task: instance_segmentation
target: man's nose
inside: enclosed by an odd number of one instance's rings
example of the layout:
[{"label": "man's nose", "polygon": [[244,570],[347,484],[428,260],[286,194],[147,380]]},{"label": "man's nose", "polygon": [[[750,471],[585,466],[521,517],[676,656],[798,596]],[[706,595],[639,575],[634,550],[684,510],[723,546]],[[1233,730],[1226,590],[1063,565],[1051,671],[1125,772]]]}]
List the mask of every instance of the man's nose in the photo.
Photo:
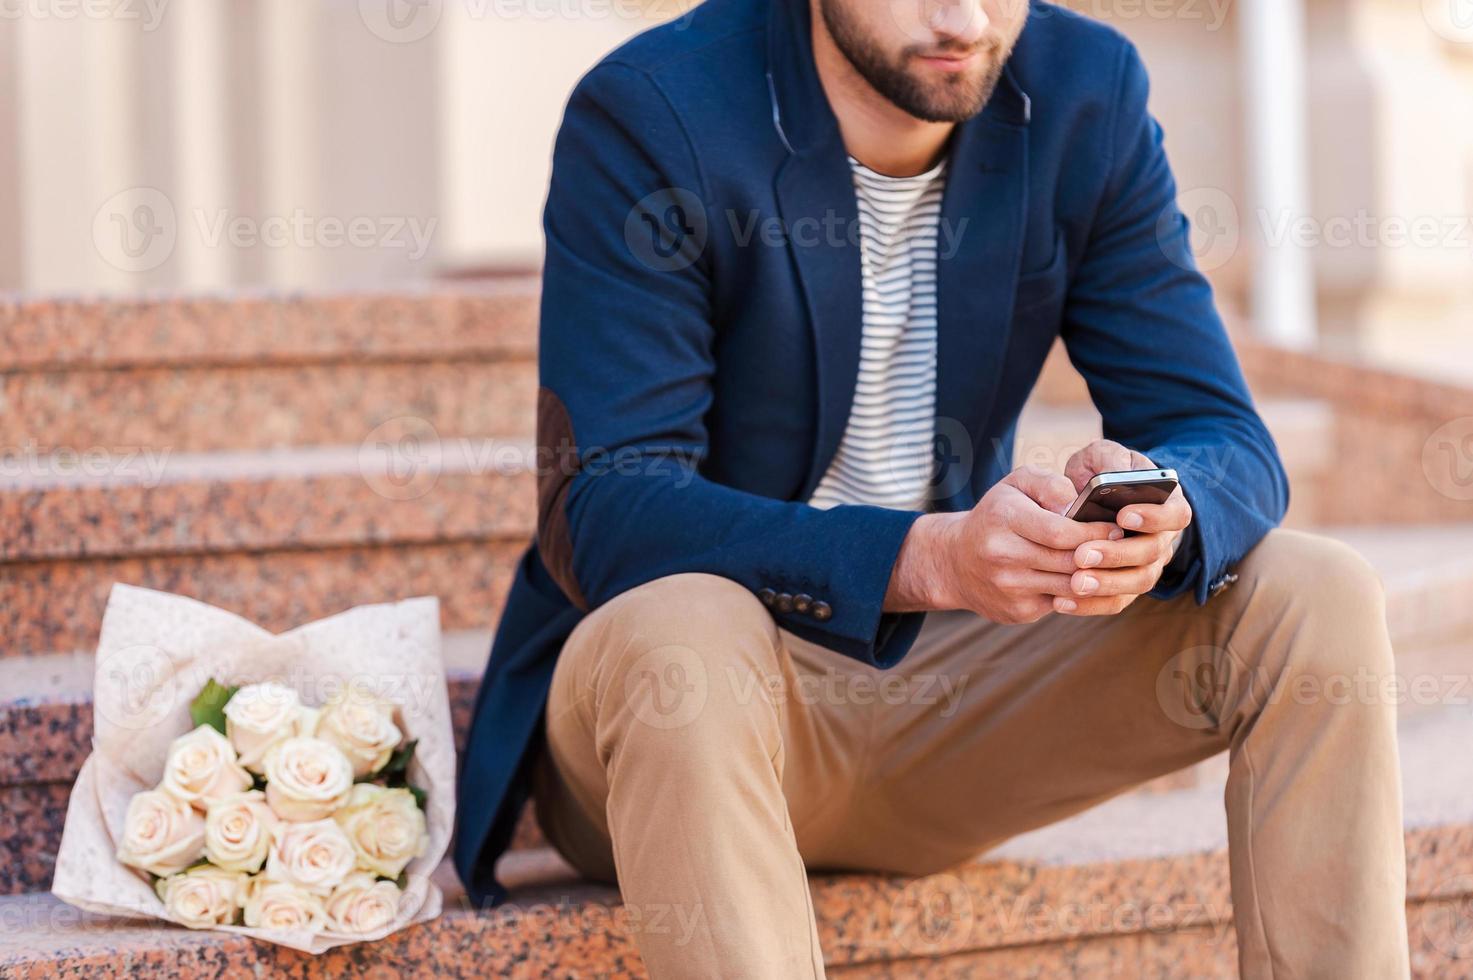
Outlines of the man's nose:
[{"label": "man's nose", "polygon": [[974,45],[984,36],[991,21],[982,0],[933,0],[929,25],[940,40],[959,42],[968,46]]}]

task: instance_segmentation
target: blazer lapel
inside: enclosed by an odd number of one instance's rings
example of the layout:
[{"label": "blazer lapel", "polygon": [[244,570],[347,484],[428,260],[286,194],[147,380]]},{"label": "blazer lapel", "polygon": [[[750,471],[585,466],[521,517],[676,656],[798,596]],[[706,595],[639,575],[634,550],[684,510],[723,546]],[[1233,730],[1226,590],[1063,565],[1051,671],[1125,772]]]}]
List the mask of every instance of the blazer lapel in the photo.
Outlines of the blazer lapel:
[{"label": "blazer lapel", "polygon": [[851,175],[839,128],[818,78],[812,50],[808,0],[771,0],[768,28],[768,79],[773,125],[788,153],[775,178],[775,195],[797,269],[813,335],[818,412],[810,468],[803,485],[802,500],[811,495],[836,452],[846,427],[857,380],[861,345],[862,303],[861,257],[857,234],[858,211]]},{"label": "blazer lapel", "polygon": [[812,330],[815,358],[818,414],[811,465],[803,488],[803,500],[811,495],[837,451],[845,429],[856,386],[861,353],[862,281],[860,248],[847,232],[857,226],[857,205],[847,160],[840,147],[837,153],[790,157],[778,174],[776,191],[784,223],[789,232],[789,247],[795,259]]},{"label": "blazer lapel", "polygon": [[1031,116],[1030,102],[1006,71],[984,113],[962,125],[955,134],[938,238],[938,362],[933,503],[940,510],[963,510],[974,503],[970,485],[978,452],[986,451],[981,444],[1002,377],[1019,272],[1028,201],[1028,159],[1027,126]]}]

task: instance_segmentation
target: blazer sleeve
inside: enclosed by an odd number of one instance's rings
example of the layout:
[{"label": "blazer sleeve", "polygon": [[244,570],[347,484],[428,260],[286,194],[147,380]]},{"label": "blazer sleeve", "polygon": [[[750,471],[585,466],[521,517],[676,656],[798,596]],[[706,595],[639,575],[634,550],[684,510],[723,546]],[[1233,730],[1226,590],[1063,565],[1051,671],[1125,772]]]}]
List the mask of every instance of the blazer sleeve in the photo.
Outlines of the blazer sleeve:
[{"label": "blazer sleeve", "polygon": [[1288,481],[1274,442],[1256,411],[1205,278],[1198,271],[1189,241],[1190,226],[1176,204],[1176,185],[1164,151],[1162,130],[1147,110],[1148,78],[1136,50],[1127,43],[1122,48],[1109,150],[1112,163],[1085,250],[1071,283],[1062,332],[1070,359],[1084,377],[1102,417],[1104,436],[1144,453],[1158,465],[1177,469],[1195,518],[1153,596],[1164,599],[1191,589],[1202,604],[1228,569],[1281,520],[1288,502]]},{"label": "blazer sleeve", "polygon": [[578,607],[588,610],[643,582],[678,573],[699,572],[723,576],[758,594],[809,595],[808,610],[772,608],[777,623],[793,632],[867,663],[889,667],[906,653],[924,617],[881,612],[892,568],[915,513],[868,507],[817,508],[743,492],[703,477],[700,464],[709,449],[704,419],[713,402],[715,319],[709,300],[711,260],[703,232],[715,218],[690,140],[656,79],[641,69],[615,61],[602,63],[581,81],[571,97],[558,137],[544,221],[546,244],[539,349],[538,450],[539,554],[561,588]]}]

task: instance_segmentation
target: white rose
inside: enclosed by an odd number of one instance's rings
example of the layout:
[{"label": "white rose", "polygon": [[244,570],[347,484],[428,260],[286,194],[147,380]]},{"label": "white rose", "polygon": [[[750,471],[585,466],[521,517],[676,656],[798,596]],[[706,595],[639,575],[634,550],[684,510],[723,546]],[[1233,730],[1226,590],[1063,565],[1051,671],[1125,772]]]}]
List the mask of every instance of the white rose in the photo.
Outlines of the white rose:
[{"label": "white rose", "polygon": [[203,853],[205,833],[204,820],[188,803],[160,790],[148,790],[134,795],[130,801],[125,816],[123,836],[116,855],[122,863],[161,876],[168,876],[180,871],[199,860]]},{"label": "white rose", "polygon": [[241,764],[251,772],[262,773],[265,754],[281,740],[300,734],[309,734],[310,730],[303,727],[311,719],[295,690],[274,681],[241,687],[225,705],[226,734],[239,754]]},{"label": "white rose", "polygon": [[335,819],[343,828],[357,853],[358,865],[383,877],[397,878],[410,861],[424,853],[429,842],[424,815],[407,789],[397,788],[391,789],[368,783],[355,784],[346,804],[337,812]]},{"label": "white rose", "polygon": [[274,840],[266,863],[266,875],[273,879],[292,883],[311,893],[325,896],[353,871],[357,855],[342,829],[331,819],[306,823],[288,823],[283,825]]},{"label": "white rose", "polygon": [[352,762],[355,777],[361,777],[382,769],[401,740],[402,734],[393,721],[393,705],[387,701],[358,692],[351,692],[330,702],[321,711],[315,731],[315,736],[338,746]]},{"label": "white rose", "polygon": [[235,921],[247,879],[245,874],[206,865],[157,881],[156,889],[170,916],[190,928],[208,928],[216,925],[231,924]]},{"label": "white rose", "polygon": [[336,746],[313,737],[297,736],[278,743],[265,758],[266,793],[268,802],[275,813],[288,821],[312,821],[328,817],[345,801],[353,784],[352,764]]},{"label": "white rose", "polygon": [[274,880],[261,875],[249,880],[243,904],[245,924],[249,927],[281,931],[305,931],[313,933],[319,932],[325,923],[325,912],[321,898],[311,894],[289,882]]},{"label": "white rose", "polygon": [[328,928],[334,931],[355,935],[367,935],[389,926],[396,918],[401,892],[394,882],[379,879],[368,871],[354,871],[335,889],[325,903]]},{"label": "white rose", "polygon": [[211,726],[201,725],[193,731],[174,740],[170,747],[160,788],[202,811],[218,799],[247,790],[252,786],[251,776],[237,761],[235,750],[227,739]]},{"label": "white rose", "polygon": [[279,820],[267,804],[265,794],[257,789],[220,799],[210,806],[205,816],[205,854],[211,863],[225,870],[252,873],[259,871],[267,855]]}]

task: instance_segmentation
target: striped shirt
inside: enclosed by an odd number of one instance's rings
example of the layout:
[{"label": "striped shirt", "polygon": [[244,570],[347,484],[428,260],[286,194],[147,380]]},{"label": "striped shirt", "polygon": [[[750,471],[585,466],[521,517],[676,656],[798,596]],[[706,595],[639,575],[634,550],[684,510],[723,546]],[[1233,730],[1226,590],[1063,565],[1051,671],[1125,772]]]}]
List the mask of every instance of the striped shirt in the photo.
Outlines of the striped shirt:
[{"label": "striped shirt", "polygon": [[863,290],[861,354],[856,389],[848,421],[837,453],[809,501],[814,507],[827,508],[843,504],[864,504],[904,510],[928,510],[932,476],[937,344],[936,260],[938,227],[944,184],[945,161],[927,173],[910,177],[889,177],[873,171],[850,158],[858,205]]}]

